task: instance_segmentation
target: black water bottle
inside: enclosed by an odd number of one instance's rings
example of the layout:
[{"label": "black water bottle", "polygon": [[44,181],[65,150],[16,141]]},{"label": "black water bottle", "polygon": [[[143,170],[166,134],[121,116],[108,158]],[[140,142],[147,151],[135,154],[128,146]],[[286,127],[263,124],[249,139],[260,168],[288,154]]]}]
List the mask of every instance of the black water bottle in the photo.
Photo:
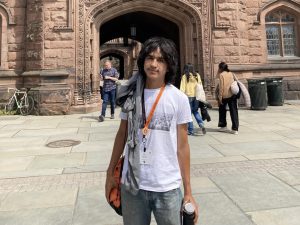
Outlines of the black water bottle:
[{"label": "black water bottle", "polygon": [[188,202],[183,205],[183,225],[194,225],[195,212],[195,208],[192,203]]}]

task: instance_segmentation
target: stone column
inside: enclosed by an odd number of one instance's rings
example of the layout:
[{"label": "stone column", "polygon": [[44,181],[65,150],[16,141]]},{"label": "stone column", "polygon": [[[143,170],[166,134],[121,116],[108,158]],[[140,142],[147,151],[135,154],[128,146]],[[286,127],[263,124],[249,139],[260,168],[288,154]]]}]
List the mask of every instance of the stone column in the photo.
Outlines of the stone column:
[{"label": "stone column", "polygon": [[26,39],[26,56],[25,54],[26,62],[26,71],[39,70],[43,69],[43,54],[44,50],[43,39],[44,35],[43,24],[43,17],[44,13],[43,4],[43,0],[27,0],[27,8],[26,12],[27,16],[26,24],[27,22]]}]

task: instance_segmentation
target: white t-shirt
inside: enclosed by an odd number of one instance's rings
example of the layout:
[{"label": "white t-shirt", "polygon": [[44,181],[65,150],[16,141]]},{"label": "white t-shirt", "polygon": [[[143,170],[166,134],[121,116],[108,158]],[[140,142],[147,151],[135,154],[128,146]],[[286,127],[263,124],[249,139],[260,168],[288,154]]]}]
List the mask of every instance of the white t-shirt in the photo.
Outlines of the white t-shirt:
[{"label": "white t-shirt", "polygon": [[[140,179],[139,188],[143,190],[159,192],[165,192],[180,187],[181,181],[181,175],[177,155],[177,125],[187,123],[192,121],[190,107],[188,99],[186,95],[172,85],[167,85],[158,103],[151,121],[149,125],[150,130],[146,138],[146,150],[151,152],[150,160],[148,164],[141,163],[140,168]],[[145,89],[144,93],[145,103],[146,117],[148,116],[158,94],[160,89]],[[125,160],[123,169],[122,182],[128,169],[128,156],[127,148],[125,148]],[[140,156],[145,147],[142,143],[142,134],[140,129],[138,133],[140,143]],[[127,114],[121,112],[120,117],[125,120],[127,120]],[[140,127],[143,128],[143,122],[141,117],[140,122]]]}]

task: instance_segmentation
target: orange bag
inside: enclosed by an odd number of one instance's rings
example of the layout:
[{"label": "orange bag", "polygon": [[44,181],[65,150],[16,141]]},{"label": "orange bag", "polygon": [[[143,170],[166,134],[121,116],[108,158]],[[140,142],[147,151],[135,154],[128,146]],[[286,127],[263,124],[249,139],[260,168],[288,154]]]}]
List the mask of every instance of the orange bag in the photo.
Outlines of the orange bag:
[{"label": "orange bag", "polygon": [[111,189],[109,196],[109,202],[111,206],[116,212],[118,215],[122,216],[121,196],[121,182],[122,172],[124,160],[124,156],[122,156],[119,160],[114,170],[114,171],[113,175],[117,186]]}]

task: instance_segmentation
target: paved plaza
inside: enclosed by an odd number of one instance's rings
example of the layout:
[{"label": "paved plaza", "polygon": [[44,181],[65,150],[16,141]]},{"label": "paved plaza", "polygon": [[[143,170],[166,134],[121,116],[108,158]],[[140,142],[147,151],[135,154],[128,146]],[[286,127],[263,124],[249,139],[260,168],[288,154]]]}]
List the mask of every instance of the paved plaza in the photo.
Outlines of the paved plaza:
[{"label": "paved plaza", "polygon": [[[122,224],[122,220],[107,204],[104,195],[105,171],[108,165],[115,135],[118,128],[119,119],[107,119],[102,123],[97,122],[98,112],[93,113],[59,116],[0,116],[0,225],[113,225]],[[209,110],[212,121],[206,124],[208,133],[204,136],[195,136],[189,137],[191,152],[191,178],[194,195],[199,205],[200,215],[198,225],[300,225],[300,103],[294,102],[279,107],[269,107],[262,111],[246,110],[240,109],[240,129],[238,135],[217,132],[217,126],[218,114],[217,110]],[[70,146],[73,140],[75,146]]]}]

